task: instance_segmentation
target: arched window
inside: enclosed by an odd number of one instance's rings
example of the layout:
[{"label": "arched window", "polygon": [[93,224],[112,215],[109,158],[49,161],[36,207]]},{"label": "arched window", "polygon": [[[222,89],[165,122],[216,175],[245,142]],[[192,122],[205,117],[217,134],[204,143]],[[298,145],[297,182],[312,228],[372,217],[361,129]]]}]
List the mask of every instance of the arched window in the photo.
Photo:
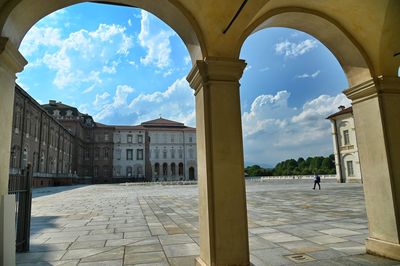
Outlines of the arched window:
[{"label": "arched window", "polygon": [[160,174],[160,167],[159,163],[155,163],[154,168],[155,175],[157,178]]},{"label": "arched window", "polygon": [[189,170],[189,180],[195,180],[195,171],[194,167],[190,167]]},{"label": "arched window", "polygon": [[176,167],[175,163],[172,163],[171,166],[171,175],[174,176],[176,175]]},{"label": "arched window", "polygon": [[163,176],[167,176],[168,174],[168,164],[167,163],[163,163]]},{"label": "arched window", "polygon": [[179,176],[183,176],[184,174],[183,167],[183,163],[179,163],[179,167],[178,174]]}]

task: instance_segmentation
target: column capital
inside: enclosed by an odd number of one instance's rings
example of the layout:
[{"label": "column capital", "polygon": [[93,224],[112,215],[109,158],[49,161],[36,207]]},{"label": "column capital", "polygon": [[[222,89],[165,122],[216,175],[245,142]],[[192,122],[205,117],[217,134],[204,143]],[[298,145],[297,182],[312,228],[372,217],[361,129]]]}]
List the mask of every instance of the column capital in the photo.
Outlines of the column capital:
[{"label": "column capital", "polygon": [[197,60],[195,64],[190,72],[187,77],[187,79],[191,87],[195,90],[195,94],[205,85],[211,82],[232,83],[237,83],[241,77],[246,66],[246,64],[244,60],[230,58],[214,57],[208,57],[203,60]]},{"label": "column capital", "polygon": [[355,103],[360,102],[376,97],[380,94],[400,94],[400,77],[384,76],[380,76],[376,78],[369,80],[357,85],[343,91],[344,94]]},{"label": "column capital", "polygon": [[15,46],[9,39],[4,37],[0,37],[0,68],[2,68],[11,75],[15,76],[15,74],[22,71],[24,67],[28,62],[27,61],[18,50]]}]

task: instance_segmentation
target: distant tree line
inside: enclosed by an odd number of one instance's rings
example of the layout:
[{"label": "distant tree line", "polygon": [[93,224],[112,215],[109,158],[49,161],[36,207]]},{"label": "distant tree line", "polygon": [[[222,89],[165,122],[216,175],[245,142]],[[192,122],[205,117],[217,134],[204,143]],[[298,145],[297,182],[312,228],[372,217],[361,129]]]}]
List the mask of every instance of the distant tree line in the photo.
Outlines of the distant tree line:
[{"label": "distant tree line", "polygon": [[320,174],[336,174],[334,155],[332,154],[327,157],[319,156],[313,157],[309,157],[305,159],[301,157],[297,160],[293,159],[289,159],[278,163],[274,168],[264,168],[258,165],[246,166],[245,171],[246,175],[251,176],[274,176],[297,175],[309,175],[317,173]]}]

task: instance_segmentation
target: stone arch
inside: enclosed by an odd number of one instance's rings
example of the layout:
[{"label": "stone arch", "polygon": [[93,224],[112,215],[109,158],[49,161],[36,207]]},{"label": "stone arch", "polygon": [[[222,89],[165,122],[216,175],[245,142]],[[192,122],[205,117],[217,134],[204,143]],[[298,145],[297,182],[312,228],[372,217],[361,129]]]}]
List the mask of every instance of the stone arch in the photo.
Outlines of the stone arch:
[{"label": "stone arch", "polygon": [[[189,11],[181,4],[177,1],[172,1],[154,0],[150,1],[134,0],[107,0],[101,2],[104,3],[135,7],[145,10],[155,15],[167,24],[178,34],[185,44],[193,62],[207,55],[206,49],[203,40],[201,29]],[[0,14],[0,28],[1,36],[7,38],[18,48],[24,36],[35,23],[47,15],[60,9],[79,3],[88,2],[83,0],[62,0],[58,1],[36,0],[12,0],[7,3]]]},{"label": "stone arch", "polygon": [[373,66],[364,49],[345,28],[332,18],[320,12],[314,10],[296,7],[284,7],[270,10],[261,16],[246,28],[239,40],[238,46],[236,49],[236,55],[239,57],[241,47],[248,36],[255,32],[266,28],[275,27],[284,27],[299,30],[307,33],[313,36],[323,43],[334,55],[342,67],[347,77],[350,87],[357,85],[370,79],[375,76],[375,71]]}]

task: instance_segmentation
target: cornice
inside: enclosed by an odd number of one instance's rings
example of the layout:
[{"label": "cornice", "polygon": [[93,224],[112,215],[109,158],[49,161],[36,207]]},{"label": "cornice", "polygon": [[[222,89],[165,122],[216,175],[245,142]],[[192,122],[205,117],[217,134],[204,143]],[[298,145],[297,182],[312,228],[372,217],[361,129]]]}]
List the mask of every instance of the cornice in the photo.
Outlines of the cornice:
[{"label": "cornice", "polygon": [[195,94],[204,86],[210,83],[218,82],[227,83],[238,83],[243,73],[246,64],[244,60],[233,59],[227,58],[213,57],[209,57],[202,60],[197,60],[195,64],[190,72],[187,77],[187,79],[191,87],[195,90]]},{"label": "cornice", "polygon": [[367,81],[343,91],[344,94],[355,103],[360,102],[376,97],[381,94],[400,94],[400,77],[382,76],[378,77]]},{"label": "cornice", "polygon": [[24,68],[24,66],[28,63],[27,61],[18,50],[11,42],[8,38],[2,37],[0,37],[0,68],[2,68],[8,72],[11,75],[15,76],[16,73],[21,72]]}]

